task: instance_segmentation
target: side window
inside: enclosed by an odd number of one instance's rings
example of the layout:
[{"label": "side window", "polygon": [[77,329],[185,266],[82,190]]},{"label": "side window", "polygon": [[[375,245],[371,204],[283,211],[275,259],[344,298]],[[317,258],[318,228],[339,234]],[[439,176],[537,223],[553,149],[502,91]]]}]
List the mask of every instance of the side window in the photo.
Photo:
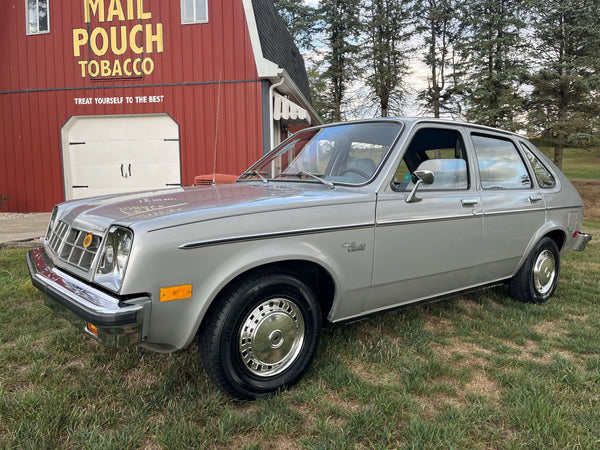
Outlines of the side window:
[{"label": "side window", "polygon": [[187,24],[208,23],[208,0],[181,0],[181,16],[182,24]]},{"label": "side window", "polygon": [[531,150],[524,143],[520,143],[534,171],[534,174],[537,180],[540,187],[547,189],[554,188],[556,185],[556,181],[554,177],[546,167]]},{"label": "side window", "polygon": [[460,190],[469,188],[467,165],[467,159],[461,134],[456,130],[437,128],[424,128],[417,131],[407,149],[403,159],[396,171],[393,182],[394,189],[398,191],[410,191],[414,186],[413,174],[421,165],[425,168],[434,172],[435,179],[433,184],[429,185],[422,184],[419,190]]},{"label": "side window", "polygon": [[509,140],[493,137],[473,134],[472,139],[476,151],[481,179],[483,189],[520,189],[532,187],[532,182],[525,165],[515,145]]},{"label": "side window", "polygon": [[48,0],[26,0],[26,6],[27,26],[26,35],[33,35],[49,33],[50,29]]}]

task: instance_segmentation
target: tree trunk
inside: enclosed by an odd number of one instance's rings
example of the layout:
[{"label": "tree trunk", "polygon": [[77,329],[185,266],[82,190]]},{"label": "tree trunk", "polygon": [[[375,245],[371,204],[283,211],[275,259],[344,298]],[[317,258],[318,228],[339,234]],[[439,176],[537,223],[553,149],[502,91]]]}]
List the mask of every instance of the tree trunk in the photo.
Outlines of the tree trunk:
[{"label": "tree trunk", "polygon": [[554,156],[553,161],[556,166],[560,169],[562,170],[562,163],[564,151],[564,144],[561,143],[554,146]]},{"label": "tree trunk", "polygon": [[343,97],[342,79],[341,73],[342,73],[341,69],[336,72],[339,73],[333,81],[333,121],[337,122],[341,121],[341,113]]}]

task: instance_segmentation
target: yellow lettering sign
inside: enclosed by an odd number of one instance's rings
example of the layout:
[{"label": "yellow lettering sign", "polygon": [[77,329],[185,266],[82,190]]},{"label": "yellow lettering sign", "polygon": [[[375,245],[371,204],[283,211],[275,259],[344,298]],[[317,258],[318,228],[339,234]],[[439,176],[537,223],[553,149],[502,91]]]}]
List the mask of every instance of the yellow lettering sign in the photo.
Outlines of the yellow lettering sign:
[{"label": "yellow lettering sign", "polygon": [[98,15],[98,22],[105,22],[104,7],[104,0],[84,0],[84,15],[85,23],[90,23],[92,14],[94,16]]},{"label": "yellow lettering sign", "polygon": [[110,61],[106,60],[101,60],[101,73],[103,77],[107,77],[111,76],[111,72]]},{"label": "yellow lettering sign", "polygon": [[124,62],[123,66],[123,70],[127,76],[131,77],[133,74],[131,71],[130,66],[131,68],[131,58],[127,58]]},{"label": "yellow lettering sign", "polygon": [[81,68],[81,74],[82,78],[89,76],[93,78],[100,77],[121,77],[124,73],[126,77],[150,75],[154,72],[155,64],[151,58],[147,57],[145,58],[136,58],[134,59],[128,58],[124,60],[123,64],[118,60],[112,61],[104,59],[100,60],[82,61],[77,61]]},{"label": "yellow lettering sign", "polygon": [[149,75],[154,71],[154,61],[150,58],[146,57],[142,62],[142,69],[144,73],[144,74]]},{"label": "yellow lettering sign", "polygon": [[119,61],[120,60],[115,60],[112,72],[112,76],[115,77],[121,77],[122,75],[121,65]]},{"label": "yellow lettering sign", "polygon": [[78,61],[78,63],[81,67],[81,74],[82,78],[85,78],[86,76],[86,67],[88,63],[88,61],[84,61],[86,60],[82,61]]},{"label": "yellow lettering sign", "polygon": [[137,0],[137,15],[138,19],[143,20],[147,20],[152,18],[152,16],[150,12],[144,12],[144,0]]},{"label": "yellow lettering sign", "polygon": [[131,49],[134,53],[139,54],[143,53],[143,48],[141,45],[143,45],[140,38],[140,46],[139,44],[138,46],[137,34],[143,32],[143,28],[141,24],[138,24],[133,27],[130,33],[129,38],[129,45]]},{"label": "yellow lettering sign", "polygon": [[123,55],[127,50],[127,26],[120,26],[120,46],[118,48],[117,27],[110,27],[110,34],[111,48],[112,52],[116,55]]},{"label": "yellow lettering sign", "polygon": [[111,2],[108,9],[107,17],[107,21],[109,22],[113,21],[115,16],[120,20],[123,21],[125,20],[125,16],[121,4],[120,0],[111,0]]},{"label": "yellow lettering sign", "polygon": [[146,53],[153,53],[153,43],[156,43],[156,52],[161,53],[163,52],[163,28],[162,23],[158,23],[156,29],[156,34],[153,34],[152,24],[148,23],[146,26],[145,35],[146,33]]},{"label": "yellow lettering sign", "polygon": [[91,77],[95,77],[99,76],[100,66],[97,61],[93,60],[89,62],[88,67],[88,71]]},{"label": "yellow lettering sign", "polygon": [[88,34],[86,29],[81,28],[79,29],[73,29],[73,47],[74,57],[81,57],[81,46],[88,44]]},{"label": "yellow lettering sign", "polygon": [[127,20],[133,20],[134,18],[134,0],[127,0]]},{"label": "yellow lettering sign", "polygon": [[[90,38],[90,47],[93,53],[98,56],[104,56],[108,50],[109,44],[109,39],[108,34],[105,29],[100,27],[96,27],[92,32]],[[98,37],[100,37],[102,42],[100,48],[98,45]]]},{"label": "yellow lettering sign", "polygon": [[[164,32],[162,23],[138,23],[142,20],[148,20],[152,18],[152,12],[144,10],[144,0],[83,0],[84,6],[84,20],[88,25],[93,19],[99,23],[112,22],[138,21],[130,24],[77,28],[73,29],[73,56],[79,59],[83,56],[86,60],[78,61],[81,71],[81,76],[94,78],[99,77],[107,78],[112,77],[136,77],[153,74],[155,67],[155,61],[149,57],[143,57],[121,59],[111,58],[112,55],[119,57],[129,52],[138,55],[164,52]],[[87,47],[90,55],[82,55]],[[92,55],[100,58],[94,60]],[[107,59],[100,59],[107,55]]]},{"label": "yellow lettering sign", "polygon": [[133,70],[135,74],[136,75],[141,76],[142,72],[141,71],[141,60],[142,59],[138,58],[134,60]]}]

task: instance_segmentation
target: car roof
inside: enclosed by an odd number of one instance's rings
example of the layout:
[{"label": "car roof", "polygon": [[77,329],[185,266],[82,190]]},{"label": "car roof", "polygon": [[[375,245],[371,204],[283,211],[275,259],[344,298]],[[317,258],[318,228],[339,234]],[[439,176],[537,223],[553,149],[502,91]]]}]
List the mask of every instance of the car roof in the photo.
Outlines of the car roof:
[{"label": "car roof", "polygon": [[355,120],[344,122],[338,122],[320,126],[325,127],[347,124],[377,122],[387,121],[397,123],[402,123],[409,128],[419,124],[426,123],[448,125],[461,126],[479,130],[498,133],[527,140],[526,136],[520,134],[505,130],[477,124],[449,119],[424,117],[392,117],[388,118],[379,118]]},{"label": "car roof", "polygon": [[527,139],[524,135],[517,133],[497,128],[461,121],[448,119],[438,118],[416,117],[402,117],[397,120],[401,120],[408,125],[414,125],[422,123],[434,123],[451,125],[455,125],[478,129],[485,131],[500,133],[516,137]]}]

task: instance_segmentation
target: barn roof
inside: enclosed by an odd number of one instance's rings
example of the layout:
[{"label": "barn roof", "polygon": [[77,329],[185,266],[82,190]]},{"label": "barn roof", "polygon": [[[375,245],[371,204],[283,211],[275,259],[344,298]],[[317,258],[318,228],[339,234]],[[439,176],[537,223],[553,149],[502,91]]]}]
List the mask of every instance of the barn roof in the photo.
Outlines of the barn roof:
[{"label": "barn roof", "polygon": [[286,70],[295,84],[307,100],[311,102],[309,83],[303,58],[293,40],[285,24],[275,8],[272,0],[252,0],[261,48],[263,53],[263,57],[275,63],[280,67]]}]

